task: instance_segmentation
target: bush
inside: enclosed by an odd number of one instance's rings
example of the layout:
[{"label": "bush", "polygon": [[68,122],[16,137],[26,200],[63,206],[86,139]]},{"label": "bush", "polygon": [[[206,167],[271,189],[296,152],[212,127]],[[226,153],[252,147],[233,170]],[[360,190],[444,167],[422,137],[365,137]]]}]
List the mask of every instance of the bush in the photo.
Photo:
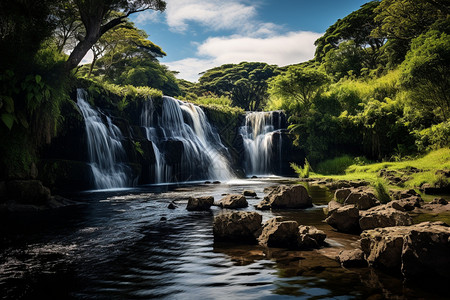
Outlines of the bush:
[{"label": "bush", "polygon": [[378,181],[377,183],[376,181],[374,188],[375,186],[376,195],[379,201],[383,204],[385,204],[391,201],[391,198],[384,184],[380,181]]},{"label": "bush", "polygon": [[300,166],[294,163],[291,163],[290,165],[294,170],[297,175],[301,178],[309,178],[309,174],[311,169],[311,167],[307,159],[305,159],[305,163],[303,168]]},{"label": "bush", "polygon": [[414,134],[416,138],[416,145],[419,151],[423,151],[434,150],[450,146],[450,123],[449,121],[443,122],[420,131],[415,131]]},{"label": "bush", "polygon": [[355,163],[354,159],[348,155],[344,155],[344,156],[334,158],[334,159],[327,160],[322,162],[318,164],[316,169],[318,173],[326,175],[338,175],[345,174],[345,170],[351,165]]}]

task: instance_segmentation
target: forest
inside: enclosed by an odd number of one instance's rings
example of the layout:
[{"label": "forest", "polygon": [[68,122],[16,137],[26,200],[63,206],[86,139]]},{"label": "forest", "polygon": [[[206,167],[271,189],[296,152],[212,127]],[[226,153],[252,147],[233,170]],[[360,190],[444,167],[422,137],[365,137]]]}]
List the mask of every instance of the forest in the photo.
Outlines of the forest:
[{"label": "forest", "polygon": [[[159,63],[157,59],[167,54],[160,47],[149,40],[147,34],[126,18],[133,13],[147,9],[163,11],[165,7],[164,1],[98,1],[94,3],[82,1],[8,1],[1,4],[1,27],[0,54],[4,59],[0,67],[0,133],[2,137],[2,165],[3,177],[23,177],[38,159],[40,148],[58,134],[59,124],[65,119],[60,107],[70,102],[69,93],[78,79],[84,79],[110,90],[149,93],[161,93],[195,103],[224,110],[230,108],[247,111],[284,110],[289,117],[289,128],[297,146],[305,151],[308,160],[314,167],[323,161],[346,155],[365,161],[398,160],[423,154],[431,150],[449,146],[450,138],[449,74],[450,54],[448,3],[438,0],[405,1],[385,0],[369,2],[329,27],[323,36],[317,40],[314,60],[283,67],[259,62],[245,62],[220,66],[204,71],[197,84],[176,78],[176,72]],[[79,65],[81,59],[90,48],[95,56],[90,64]],[[121,105],[127,106],[125,96]]]}]

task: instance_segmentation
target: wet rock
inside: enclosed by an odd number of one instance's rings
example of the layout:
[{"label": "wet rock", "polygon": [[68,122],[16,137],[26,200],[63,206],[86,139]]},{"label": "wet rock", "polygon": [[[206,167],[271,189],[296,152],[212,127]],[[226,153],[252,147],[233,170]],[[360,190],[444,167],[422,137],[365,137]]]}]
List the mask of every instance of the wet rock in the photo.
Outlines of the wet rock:
[{"label": "wet rock", "polygon": [[214,181],[211,183],[216,184],[220,184],[222,182],[218,181]]},{"label": "wet rock", "polygon": [[355,268],[366,267],[368,266],[367,262],[364,257],[364,252],[360,249],[354,249],[352,250],[344,250],[340,252],[337,258],[338,262],[340,263],[342,267],[349,268]]},{"label": "wet rock", "polygon": [[203,183],[207,184],[211,184],[211,181],[206,181]]},{"label": "wet rock", "polygon": [[188,199],[188,203],[186,209],[189,211],[200,211],[209,210],[212,205],[213,205],[214,201],[214,197],[212,196],[207,196],[203,197],[199,197],[195,198],[196,197],[191,197]]},{"label": "wet rock", "polygon": [[424,222],[419,224],[410,226],[401,226],[382,228],[365,231],[361,234],[361,247],[366,257],[367,262],[372,266],[396,272],[401,272],[406,279],[415,279],[434,278],[442,280],[442,278],[450,278],[450,255],[450,227],[442,222]]},{"label": "wet rock", "polygon": [[6,198],[14,201],[20,204],[38,205],[42,205],[49,201],[51,196],[50,190],[42,185],[41,181],[35,180],[14,180],[6,182]]},{"label": "wet rock", "polygon": [[412,224],[412,219],[409,214],[385,205],[373,208],[367,211],[360,211],[360,217],[359,224],[362,230],[366,230],[383,227],[400,226],[408,226]]},{"label": "wet rock", "polygon": [[253,244],[257,242],[256,237],[259,233],[261,229],[262,216],[255,212],[231,212],[233,213],[220,214],[214,218],[213,231],[215,241],[235,241]]},{"label": "wet rock", "polygon": [[298,243],[298,247],[302,249],[312,249],[319,248],[323,245],[325,244],[326,234],[322,231],[313,226],[307,226],[301,225],[298,227],[299,233],[299,237],[297,243]]},{"label": "wet rock", "polygon": [[303,185],[295,185],[291,186],[281,185],[270,191],[270,192],[260,203],[256,205],[256,209],[264,210],[272,208],[307,208],[312,206],[312,199],[309,195],[306,189]]},{"label": "wet rock", "polygon": [[219,203],[219,206],[223,208],[235,209],[236,208],[243,208],[248,207],[248,203],[246,199],[243,195],[235,194],[230,194],[221,199]]},{"label": "wet rock", "polygon": [[174,203],[170,203],[168,206],[168,209],[176,209],[177,207]]},{"label": "wet rock", "polygon": [[296,248],[298,244],[299,233],[298,224],[296,221],[282,221],[282,217],[275,217],[265,222],[262,228],[262,231],[258,239],[259,243],[266,246],[270,247],[291,248]]},{"label": "wet rock", "polygon": [[359,219],[359,210],[353,205],[347,205],[337,209],[333,211],[329,217],[325,219],[328,224],[337,230],[342,232],[355,233],[360,232]]},{"label": "wet rock", "polygon": [[325,212],[327,216],[330,216],[332,212],[342,207],[344,205],[336,201],[332,200],[330,201],[329,202],[327,208],[324,209],[324,213]]},{"label": "wet rock", "polygon": [[250,178],[254,179],[259,178],[255,175],[254,175]]},{"label": "wet rock", "polygon": [[351,192],[345,200],[344,203],[346,205],[353,204],[360,210],[366,210],[378,205],[377,200],[373,194],[371,194],[364,192]]},{"label": "wet rock", "polygon": [[257,193],[253,190],[244,190],[243,193],[244,196],[255,197],[257,196]]},{"label": "wet rock", "polygon": [[162,222],[167,221],[167,218],[165,217],[161,217],[160,220]]}]

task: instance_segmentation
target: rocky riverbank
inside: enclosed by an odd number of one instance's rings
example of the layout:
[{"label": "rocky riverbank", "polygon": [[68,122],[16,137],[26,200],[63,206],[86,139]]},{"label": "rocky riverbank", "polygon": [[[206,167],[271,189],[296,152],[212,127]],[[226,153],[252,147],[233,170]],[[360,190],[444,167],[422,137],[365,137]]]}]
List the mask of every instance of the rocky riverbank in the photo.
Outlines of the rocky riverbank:
[{"label": "rocky riverbank", "polygon": [[[336,231],[360,237],[354,244],[354,249],[343,250],[333,255],[331,250],[328,256],[333,256],[344,268],[369,267],[393,274],[407,280],[435,280],[450,279],[450,226],[443,222],[415,222],[418,216],[429,214],[438,215],[450,215],[450,205],[444,198],[437,198],[430,202],[425,202],[415,190],[402,190],[390,191],[391,201],[383,205],[377,197],[375,190],[366,182],[338,181],[324,180],[311,182],[326,186],[334,191],[334,197],[324,209],[324,221]],[[304,226],[295,221],[280,217],[274,217],[262,224],[262,217],[258,212],[228,211],[215,217],[213,227],[214,237],[217,242],[225,242],[258,244],[270,248],[285,248],[286,251],[320,249],[320,256],[327,252],[329,246],[324,232],[312,226]],[[281,185],[265,190],[266,195],[262,201],[255,205],[255,209],[303,209],[313,206],[306,187],[299,185]],[[240,195],[228,195],[225,200],[233,198],[242,200]]]}]

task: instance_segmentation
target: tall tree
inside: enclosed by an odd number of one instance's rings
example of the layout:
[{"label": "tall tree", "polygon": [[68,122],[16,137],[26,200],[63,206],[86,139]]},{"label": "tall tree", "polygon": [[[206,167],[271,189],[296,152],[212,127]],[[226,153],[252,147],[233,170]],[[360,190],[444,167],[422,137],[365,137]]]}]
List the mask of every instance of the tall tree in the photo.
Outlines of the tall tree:
[{"label": "tall tree", "polygon": [[[161,11],[165,10],[166,2],[162,0],[136,0],[132,1],[114,0],[71,0],[71,3],[78,12],[84,27],[85,31],[84,35],[77,44],[71,53],[65,65],[66,70],[70,70],[76,67],[85,55],[102,36],[104,34],[116,26],[125,22],[127,17],[134,13],[144,11],[150,9]],[[121,11],[122,15],[111,18],[112,13],[116,11]]]}]

